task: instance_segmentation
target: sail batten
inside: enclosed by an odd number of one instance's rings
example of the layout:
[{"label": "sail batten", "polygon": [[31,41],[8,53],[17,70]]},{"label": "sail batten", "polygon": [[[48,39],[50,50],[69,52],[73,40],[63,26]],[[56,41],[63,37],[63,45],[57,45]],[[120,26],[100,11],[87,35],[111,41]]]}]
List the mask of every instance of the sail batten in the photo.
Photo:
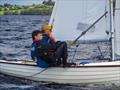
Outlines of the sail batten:
[{"label": "sail batten", "polygon": [[89,27],[98,19],[106,12],[108,12],[102,19],[91,28],[90,29],[86,34],[82,36],[79,40],[95,41],[108,40],[109,36],[109,32],[110,28],[109,21],[110,16],[109,13],[109,0],[58,0],[56,5],[54,6],[56,7],[53,12],[55,13],[51,15],[53,16],[52,17],[50,21],[53,21],[52,19],[54,18],[53,29],[53,33],[56,39],[59,40],[74,40],[84,31]]}]

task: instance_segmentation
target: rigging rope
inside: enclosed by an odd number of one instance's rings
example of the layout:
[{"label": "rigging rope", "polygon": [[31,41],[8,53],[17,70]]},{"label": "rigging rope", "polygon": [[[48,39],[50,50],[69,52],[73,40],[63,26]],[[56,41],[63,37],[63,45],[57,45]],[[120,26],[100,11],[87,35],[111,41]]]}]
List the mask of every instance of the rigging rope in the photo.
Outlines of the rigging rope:
[{"label": "rigging rope", "polygon": [[84,31],[73,41],[72,46],[74,44],[84,35],[97,23],[108,13],[107,11],[99,18],[90,26]]},{"label": "rigging rope", "polygon": [[39,74],[40,74],[48,69],[49,68],[44,68],[43,70],[32,75],[23,77],[23,78],[28,77],[33,77]]},{"label": "rigging rope", "polygon": [[[90,26],[84,31],[75,39],[71,45],[75,44],[79,39],[80,38],[86,34],[93,26],[97,23],[105,16],[106,18],[106,14],[109,12],[107,11],[99,18]],[[78,46],[79,48],[80,43],[80,41],[76,46],[75,50],[75,54],[73,56],[72,63],[73,61],[75,58],[75,57],[77,50]],[[101,54],[103,57],[102,53]],[[99,49],[100,51],[100,48]]]}]

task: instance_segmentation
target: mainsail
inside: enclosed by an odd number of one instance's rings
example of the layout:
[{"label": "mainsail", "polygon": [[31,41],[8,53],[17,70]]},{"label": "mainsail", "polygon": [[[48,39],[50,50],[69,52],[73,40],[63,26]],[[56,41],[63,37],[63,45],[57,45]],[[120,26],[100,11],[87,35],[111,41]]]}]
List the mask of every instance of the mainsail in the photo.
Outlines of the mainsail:
[{"label": "mainsail", "polygon": [[82,36],[79,40],[84,40],[97,41],[108,40],[109,36],[110,28],[110,22],[109,5],[109,0],[57,0],[51,17],[50,24],[53,24],[53,34],[57,40],[74,40],[83,32],[87,29],[97,20],[103,15],[107,12],[108,12],[105,16],[90,29],[86,34]]},{"label": "mainsail", "polygon": [[115,54],[120,55],[120,0],[116,0],[115,14]]}]

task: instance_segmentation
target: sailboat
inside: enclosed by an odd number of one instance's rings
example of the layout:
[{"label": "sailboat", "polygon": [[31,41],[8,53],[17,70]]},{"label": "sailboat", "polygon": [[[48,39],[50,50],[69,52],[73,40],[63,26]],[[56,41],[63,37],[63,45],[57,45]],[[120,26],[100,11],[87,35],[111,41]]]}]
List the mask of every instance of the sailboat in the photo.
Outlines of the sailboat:
[{"label": "sailboat", "polygon": [[12,61],[0,60],[0,72],[9,75],[22,78],[38,81],[46,81],[60,83],[78,84],[99,83],[114,83],[118,85],[120,85],[120,60],[116,58],[116,57],[120,55],[120,20],[119,22],[120,16],[120,0],[116,0],[115,12],[114,10],[113,12],[113,1],[111,0],[57,0],[54,7],[50,20],[49,24],[54,26],[53,27],[53,33],[54,35],[57,40],[74,41],[74,45],[78,40],[79,42],[84,41],[96,41],[94,42],[101,41],[110,41],[112,46],[111,51],[111,61],[102,62],[98,62],[82,63],[74,62],[78,65],[74,65],[70,67],[64,67],[66,68],[60,67],[55,67],[43,68],[37,67],[36,63],[31,61]]}]

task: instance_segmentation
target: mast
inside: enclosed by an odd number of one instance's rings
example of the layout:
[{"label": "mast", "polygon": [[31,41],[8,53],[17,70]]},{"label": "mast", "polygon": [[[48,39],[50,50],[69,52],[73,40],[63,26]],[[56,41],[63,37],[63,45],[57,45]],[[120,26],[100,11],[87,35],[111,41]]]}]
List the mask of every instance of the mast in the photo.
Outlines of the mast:
[{"label": "mast", "polygon": [[56,0],[53,8],[52,14],[50,18],[49,25],[52,25],[53,27],[55,16],[57,8],[58,0]]},{"label": "mast", "polygon": [[111,56],[113,62],[115,59],[115,38],[114,31],[115,33],[114,26],[114,19],[113,6],[113,0],[109,0],[110,2],[110,22],[111,36],[111,45],[112,43],[111,52]]}]

